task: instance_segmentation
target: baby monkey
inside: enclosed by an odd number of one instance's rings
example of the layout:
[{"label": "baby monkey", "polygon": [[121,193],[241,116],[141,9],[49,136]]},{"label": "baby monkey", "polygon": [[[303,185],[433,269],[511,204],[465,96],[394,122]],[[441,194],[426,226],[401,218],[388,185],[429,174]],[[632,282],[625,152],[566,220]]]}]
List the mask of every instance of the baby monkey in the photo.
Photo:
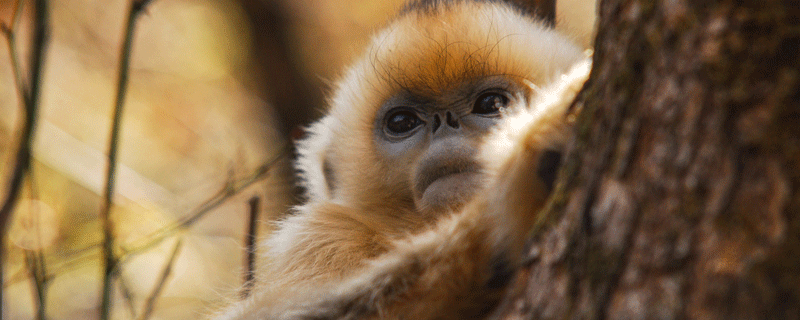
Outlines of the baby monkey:
[{"label": "baby monkey", "polygon": [[215,319],[477,319],[487,316],[496,305],[522,260],[526,237],[549,193],[557,160],[549,150],[559,150],[568,132],[567,109],[589,73],[589,63],[582,48],[547,24],[506,1],[423,0],[410,3],[387,27],[375,35],[365,53],[335,84],[328,114],[309,128],[310,136],[299,144],[298,170],[309,199],[279,224],[279,228],[263,245],[265,267],[250,298],[228,307]]}]

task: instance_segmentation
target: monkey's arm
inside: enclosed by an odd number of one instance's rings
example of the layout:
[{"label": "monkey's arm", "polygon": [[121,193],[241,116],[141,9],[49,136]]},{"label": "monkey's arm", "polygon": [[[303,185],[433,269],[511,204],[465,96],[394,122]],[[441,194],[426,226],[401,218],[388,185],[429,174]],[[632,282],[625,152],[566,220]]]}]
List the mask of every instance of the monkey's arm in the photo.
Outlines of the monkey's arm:
[{"label": "monkey's arm", "polygon": [[542,153],[568,130],[566,111],[588,76],[590,63],[586,61],[576,66],[550,87],[542,91],[541,98],[528,112],[512,119],[494,138],[508,141],[501,164],[493,168],[496,172],[493,183],[484,194],[461,211],[443,219],[429,230],[396,243],[390,252],[371,261],[354,276],[343,282],[324,289],[316,288],[304,294],[304,300],[295,300],[289,305],[268,311],[268,318],[291,319],[357,319],[375,317],[383,319],[447,319],[476,318],[487,314],[495,305],[520,263],[526,237],[547,197],[547,188],[537,174]]}]

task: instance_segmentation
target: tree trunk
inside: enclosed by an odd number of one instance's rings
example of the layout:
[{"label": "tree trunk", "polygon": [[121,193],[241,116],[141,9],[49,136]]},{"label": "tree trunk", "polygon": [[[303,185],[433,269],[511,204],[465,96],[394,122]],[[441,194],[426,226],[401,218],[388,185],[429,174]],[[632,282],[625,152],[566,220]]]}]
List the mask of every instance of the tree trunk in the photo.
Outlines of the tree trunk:
[{"label": "tree trunk", "polygon": [[570,146],[552,207],[532,242],[530,261],[499,310],[504,319],[548,319],[800,319],[800,1],[607,0],[600,5],[600,21],[592,75],[575,104],[583,108],[577,127],[577,137]]}]

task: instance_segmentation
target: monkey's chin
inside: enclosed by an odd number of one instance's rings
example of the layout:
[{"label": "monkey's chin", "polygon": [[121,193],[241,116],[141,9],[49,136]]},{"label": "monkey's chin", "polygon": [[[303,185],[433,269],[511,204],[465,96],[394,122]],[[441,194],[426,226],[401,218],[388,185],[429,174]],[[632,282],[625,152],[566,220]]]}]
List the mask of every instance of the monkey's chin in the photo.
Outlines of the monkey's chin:
[{"label": "monkey's chin", "polygon": [[444,176],[434,181],[427,187],[418,200],[418,205],[423,211],[436,212],[450,210],[457,210],[473,197],[483,184],[484,180],[481,174],[473,172],[463,172]]}]

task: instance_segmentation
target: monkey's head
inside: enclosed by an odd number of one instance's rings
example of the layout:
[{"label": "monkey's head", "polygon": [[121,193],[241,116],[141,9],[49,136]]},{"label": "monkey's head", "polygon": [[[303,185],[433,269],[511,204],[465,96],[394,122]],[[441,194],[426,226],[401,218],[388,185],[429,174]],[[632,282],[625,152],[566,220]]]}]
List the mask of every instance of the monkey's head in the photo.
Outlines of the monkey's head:
[{"label": "monkey's head", "polygon": [[503,118],[517,110],[527,109],[537,94],[537,88],[548,83],[583,57],[582,50],[568,39],[552,30],[544,24],[501,1],[478,1],[440,0],[437,6],[427,5],[430,1],[421,1],[410,5],[383,30],[374,37],[366,52],[335,85],[328,115],[310,127],[309,138],[301,142],[298,166],[311,203],[328,200],[364,207],[388,207],[429,214],[458,208],[480,190],[486,180],[485,165],[479,160],[478,151],[484,139]]}]

